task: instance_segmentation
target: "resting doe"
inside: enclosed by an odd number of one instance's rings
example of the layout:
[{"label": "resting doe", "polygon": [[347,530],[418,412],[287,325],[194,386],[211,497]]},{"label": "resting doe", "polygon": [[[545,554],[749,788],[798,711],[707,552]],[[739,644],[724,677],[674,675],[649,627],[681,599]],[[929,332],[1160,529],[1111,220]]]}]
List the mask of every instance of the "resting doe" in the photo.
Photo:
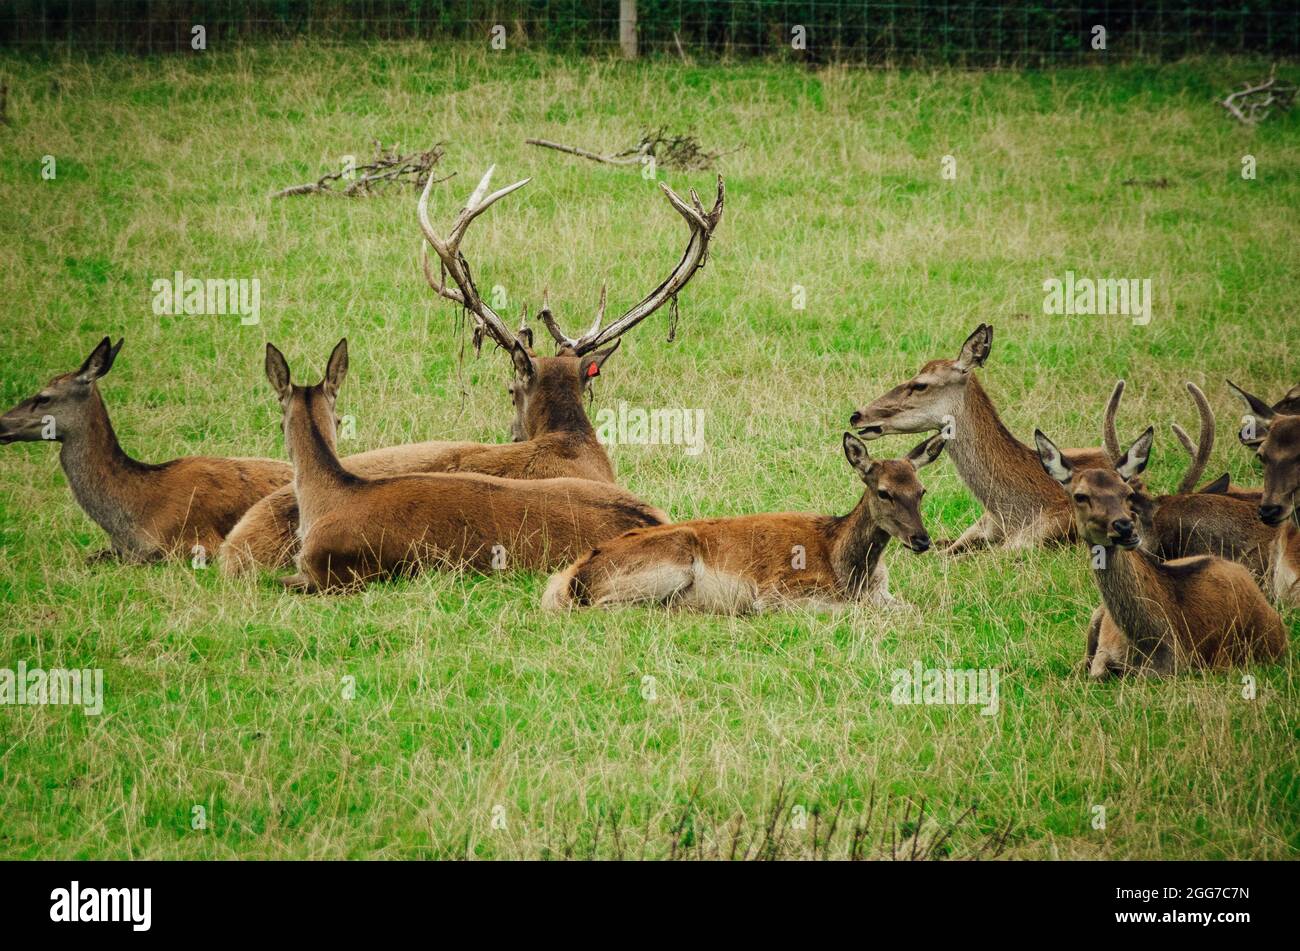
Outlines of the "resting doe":
[{"label": "resting doe", "polygon": [[106,336],[76,371],[56,376],[36,393],[0,417],[0,443],[54,440],[61,444],[60,461],[78,504],[110,537],[110,550],[96,557],[113,556],[127,561],[144,562],[176,555],[189,555],[196,546],[215,555],[224,537],[252,504],[290,481],[293,471],[287,463],[263,458],[184,457],[160,464],[147,464],[130,457],[119,444],[96,382],[110,371],[124,341],[114,346]]},{"label": "resting doe", "polygon": [[370,479],[346,470],[335,453],[335,401],[347,370],[347,345],[344,339],[333,349],[323,382],[305,387],[291,384],[288,364],[275,346],[267,344],[266,371],[281,403],[283,429],[293,467],[302,543],[297,559],[298,573],[280,580],[286,587],[311,592],[352,588],[382,577],[416,573],[426,567],[513,568],[549,569],[558,566],[600,542],[633,528],[667,522],[666,515],[616,486],[582,479],[515,480],[475,474],[425,473]]},{"label": "resting doe", "polygon": [[721,613],[757,612],[797,604],[819,609],[836,608],[874,595],[873,584],[883,552],[892,537],[919,554],[931,546],[918,509],[925,491],[915,473],[938,457],[945,447],[942,435],[929,438],[902,460],[872,460],[863,441],[846,432],[842,443],[847,460],[867,487],[854,511],[839,517],[796,513],[768,514],[698,520],[631,531],[596,548],[550,579],[542,604],[550,609],[587,605],[604,606],[618,603],[655,602]]}]

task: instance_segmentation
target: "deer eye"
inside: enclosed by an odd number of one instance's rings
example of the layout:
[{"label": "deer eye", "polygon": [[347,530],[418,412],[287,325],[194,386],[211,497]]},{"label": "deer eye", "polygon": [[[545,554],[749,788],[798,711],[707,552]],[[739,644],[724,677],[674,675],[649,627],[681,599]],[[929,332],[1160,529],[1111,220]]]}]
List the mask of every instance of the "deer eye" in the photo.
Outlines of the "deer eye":
[{"label": "deer eye", "polygon": [[928,384],[924,383],[912,383],[912,392],[921,392],[927,389]]},{"label": "deer eye", "polygon": [[1075,493],[1073,497],[1076,503],[1083,504],[1088,502],[1089,498],[1086,494],[1082,493]]},{"label": "deer eye", "polygon": [[891,494],[885,490],[878,490],[878,496],[881,500],[886,501],[890,501],[892,498]]},{"label": "deer eye", "polygon": [[43,395],[37,395],[33,401],[33,407],[40,407],[46,405],[50,402],[50,397]]}]

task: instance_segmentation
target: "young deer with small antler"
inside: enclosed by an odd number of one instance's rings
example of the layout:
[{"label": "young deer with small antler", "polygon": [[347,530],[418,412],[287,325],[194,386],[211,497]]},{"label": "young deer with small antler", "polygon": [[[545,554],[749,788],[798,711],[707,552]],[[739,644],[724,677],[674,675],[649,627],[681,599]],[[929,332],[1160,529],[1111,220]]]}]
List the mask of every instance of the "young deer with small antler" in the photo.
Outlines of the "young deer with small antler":
[{"label": "young deer with small antler", "polygon": [[122,346],[121,339],[114,347],[106,336],[76,371],[56,376],[35,394],[0,417],[0,445],[20,441],[57,441],[61,444],[60,461],[78,504],[109,535],[112,555],[127,561],[146,562],[176,555],[189,555],[197,545],[212,553],[248,507],[291,480],[292,468],[284,462],[257,458],[182,457],[160,465],[136,461],[120,447],[96,382],[110,371]]},{"label": "young deer with small antler", "polygon": [[1280,602],[1289,606],[1300,606],[1300,517],[1297,513],[1297,493],[1300,489],[1300,395],[1298,386],[1272,407],[1262,399],[1228,382],[1244,401],[1248,409],[1239,436],[1241,443],[1254,450],[1264,469],[1264,482],[1256,512],[1261,523],[1276,533],[1271,552],[1271,584],[1273,596]]},{"label": "young deer with small antler", "polygon": [[1189,667],[1219,667],[1280,658],[1286,647],[1287,631],[1244,565],[1213,556],[1195,556],[1164,561],[1140,547],[1141,536],[1134,508],[1135,492],[1131,483],[1146,467],[1154,431],[1150,428],[1109,468],[1077,469],[1043,433],[1034,433],[1043,470],[1068,491],[1078,536],[1093,548],[1092,566],[1103,604],[1089,631],[1085,666],[1094,679],[1132,670],[1158,674],[1174,673]]},{"label": "young deer with small antler", "polygon": [[382,577],[414,574],[427,567],[552,569],[597,544],[633,528],[666,523],[667,515],[613,484],[581,479],[514,480],[470,473],[421,473],[369,479],[346,469],[335,454],[336,400],[348,367],[346,339],[332,351],[323,382],[305,387],[291,384],[288,365],[279,350],[267,344],[266,371],[281,403],[284,435],[293,465],[302,545],[297,558],[298,574],[281,579],[286,587],[311,592],[351,589]]},{"label": "young deer with small antler", "polygon": [[549,609],[649,602],[721,613],[755,612],[797,605],[831,610],[870,597],[880,558],[892,537],[915,552],[925,552],[931,543],[920,516],[920,504],[925,491],[915,473],[940,455],[945,445],[942,435],[931,437],[901,460],[872,460],[863,441],[846,432],[843,442],[846,458],[867,487],[855,510],[841,517],[788,513],[697,520],[631,531],[596,548],[550,579],[542,604]]},{"label": "young deer with small antler", "polygon": [[[983,366],[991,350],[993,327],[981,323],[964,343],[956,359],[933,360],[923,366],[918,374],[852,414],[849,425],[868,441],[889,434],[940,431],[948,436],[949,452],[958,473],[986,510],[945,552],[953,555],[983,544],[1001,544],[1012,549],[1071,538],[1073,527],[1068,501],[1058,485],[1045,475],[1033,450],[1016,439],[1006,427],[973,372]],[[1108,467],[1111,462],[1100,448],[1064,450],[1076,468]]]},{"label": "young deer with small antler", "polygon": [[[547,306],[539,315],[558,344],[555,357],[535,354],[532,330],[524,324],[514,333],[479,294],[460,244],[472,222],[494,203],[528,183],[528,178],[488,194],[494,166],[489,168],[443,238],[434,230],[427,207],[434,179],[430,178],[417,206],[419,223],[427,244],[421,259],[426,280],[439,296],[461,305],[473,320],[476,350],[486,336],[510,355],[514,367],[510,390],[515,408],[511,444],[434,441],[373,450],[347,457],[344,465],[358,475],[375,478],[419,472],[471,472],[516,479],[580,478],[614,484],[613,467],[587,415],[583,395],[628,331],[677,295],[706,261],[709,242],[723,214],[724,184],[719,176],[715,206],[706,212],[693,190],[689,205],[661,182],[663,193],[688,224],[690,237],[680,262],[663,282],[614,322],[602,327],[607,294],[602,286],[596,322],[587,333],[576,339],[563,334]],[[256,504],[233,530],[221,553],[222,568],[235,576],[259,567],[272,568],[290,565],[297,549],[298,505],[291,485]],[[427,255],[431,246],[440,259],[440,274],[435,277]]]},{"label": "young deer with small antler", "polygon": [[[1177,422],[1170,426],[1192,460],[1174,494],[1152,496],[1140,479],[1131,480],[1144,548],[1162,558],[1170,559],[1196,555],[1215,555],[1243,564],[1260,580],[1268,574],[1275,533],[1256,518],[1257,493],[1230,487],[1224,475],[1207,487],[1195,489],[1213,451],[1215,436],[1215,417],[1204,394],[1193,382],[1184,383],[1198,410],[1200,421],[1199,440],[1195,444]],[[1116,427],[1116,410],[1125,383],[1121,380],[1117,385],[1103,425],[1103,446],[1113,459],[1122,457]]]}]

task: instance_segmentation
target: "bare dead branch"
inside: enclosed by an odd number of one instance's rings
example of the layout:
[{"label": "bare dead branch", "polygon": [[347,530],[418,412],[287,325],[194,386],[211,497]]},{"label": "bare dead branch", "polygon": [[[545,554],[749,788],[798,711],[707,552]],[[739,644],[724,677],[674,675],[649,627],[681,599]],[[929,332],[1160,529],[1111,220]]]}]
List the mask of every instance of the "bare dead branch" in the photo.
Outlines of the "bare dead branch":
[{"label": "bare dead branch", "polygon": [[719,152],[710,152],[690,133],[670,134],[664,127],[644,134],[636,146],[613,153],[600,153],[579,147],[567,145],[543,139],[527,139],[526,144],[552,149],[606,164],[617,165],[638,165],[648,157],[653,157],[656,163],[666,167],[687,170],[704,170],[710,168],[717,159],[739,150],[742,146]]},{"label": "bare dead branch", "polygon": [[[384,147],[379,141],[374,141],[375,156],[372,162],[327,174],[314,182],[291,186],[272,194],[272,198],[321,193],[353,197],[370,195],[383,186],[408,183],[418,189],[424,187],[432,177],[433,167],[444,157],[443,143],[436,143],[426,151],[404,155],[399,152],[397,146]],[[334,186],[346,178],[348,183],[339,189]]]},{"label": "bare dead branch", "polygon": [[1230,115],[1245,125],[1254,126],[1264,121],[1275,112],[1287,112],[1293,105],[1297,90],[1295,85],[1277,80],[1275,63],[1267,78],[1259,81],[1243,83],[1243,88],[1227,95],[1219,104],[1227,110]]}]

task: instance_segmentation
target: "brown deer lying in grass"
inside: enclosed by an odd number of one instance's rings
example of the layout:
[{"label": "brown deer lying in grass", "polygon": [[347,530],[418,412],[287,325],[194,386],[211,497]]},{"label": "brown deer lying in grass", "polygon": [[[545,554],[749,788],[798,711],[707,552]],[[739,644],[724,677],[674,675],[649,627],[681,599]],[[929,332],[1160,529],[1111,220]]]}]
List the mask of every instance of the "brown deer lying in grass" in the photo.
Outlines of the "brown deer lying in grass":
[{"label": "brown deer lying in grass", "polygon": [[[427,213],[433,178],[427,183],[417,208],[423,236],[440,258],[441,275],[435,278],[425,249],[422,270],[435,293],[462,306],[474,320],[476,348],[486,335],[511,356],[514,374],[510,389],[515,408],[511,444],[437,441],[377,449],[347,457],[344,466],[358,475],[375,478],[419,472],[471,472],[516,479],[580,478],[615,483],[613,467],[586,413],[583,396],[627,331],[676,296],[704,263],[712,233],[722,218],[725,186],[720,176],[714,209],[705,212],[693,190],[689,205],[661,183],[668,201],[686,220],[691,233],[680,263],[659,286],[614,322],[602,328],[606,296],[602,287],[597,320],[587,333],[573,339],[562,332],[547,306],[539,315],[557,343],[556,356],[539,356],[534,352],[532,330],[524,323],[517,332],[509,330],[502,318],[480,297],[460,245],[470,224],[495,202],[526,184],[528,179],[487,194],[494,167],[489,169],[443,239],[435,231]],[[291,485],[254,505],[231,533],[221,552],[221,566],[228,575],[240,575],[257,568],[287,567],[298,547],[298,504]],[[448,273],[456,287],[446,284]]]},{"label": "brown deer lying in grass", "polygon": [[931,545],[918,508],[925,491],[915,473],[943,452],[943,436],[932,436],[901,460],[872,460],[863,441],[848,433],[844,435],[844,454],[867,487],[855,510],[841,517],[789,513],[706,519],[631,531],[594,549],[551,579],[541,602],[547,608],[653,602],[723,613],[758,611],[798,604],[820,609],[838,608],[870,596],[877,565],[890,539],[897,538],[912,551],[925,552]]},{"label": "brown deer lying in grass", "polygon": [[[999,543],[1013,549],[1072,538],[1073,524],[1067,497],[1043,471],[1033,449],[1017,440],[1006,428],[974,373],[987,359],[991,349],[993,328],[982,323],[964,343],[956,359],[931,360],[913,377],[852,414],[848,425],[868,440],[889,434],[940,431],[948,436],[949,453],[960,476],[986,510],[944,553],[955,554],[983,544]],[[1101,448],[1063,450],[1075,468],[1110,467],[1110,460]]]},{"label": "brown deer lying in grass", "polygon": [[1041,431],[1034,432],[1043,469],[1069,492],[1078,536],[1093,548],[1092,563],[1104,610],[1089,628],[1086,666],[1094,679],[1133,670],[1167,675],[1191,667],[1220,667],[1279,658],[1287,646],[1286,628],[1242,564],[1206,555],[1163,561],[1140,547],[1141,537],[1135,517],[1133,480],[1145,469],[1151,447],[1153,431],[1150,427],[1110,468],[1077,469]]},{"label": "brown deer lying in grass", "polygon": [[0,417],[0,445],[20,441],[57,441],[61,444],[60,461],[78,504],[109,536],[111,549],[100,554],[140,563],[192,552],[199,545],[204,553],[215,553],[222,539],[249,506],[292,479],[292,468],[284,462],[255,458],[184,457],[161,464],[147,464],[131,458],[119,445],[96,382],[111,370],[123,341],[114,346],[106,336],[76,371],[54,377],[35,394]]},{"label": "brown deer lying in grass", "polygon": [[1296,388],[1274,406],[1228,382],[1245,402],[1249,412],[1238,435],[1243,444],[1255,450],[1264,470],[1264,483],[1256,513],[1262,524],[1276,533],[1271,553],[1271,586],[1273,595],[1279,602],[1291,606],[1300,606],[1300,520],[1296,507],[1296,494],[1300,487],[1300,395]]},{"label": "brown deer lying in grass", "polygon": [[281,402],[283,431],[293,466],[302,541],[297,574],[281,579],[285,587],[310,592],[350,589],[379,578],[417,573],[425,567],[445,567],[550,569],[564,563],[597,544],[633,528],[666,523],[667,515],[613,484],[581,479],[514,480],[469,473],[421,473],[371,479],[346,470],[335,453],[335,402],[348,368],[346,339],[332,351],[324,380],[313,386],[292,386],[287,361],[273,345],[267,345],[266,372]]},{"label": "brown deer lying in grass", "polygon": [[[1139,520],[1144,549],[1165,559],[1207,554],[1242,563],[1261,581],[1268,575],[1276,531],[1261,524],[1256,513],[1259,493],[1229,486],[1224,476],[1200,490],[1195,488],[1212,454],[1215,436],[1215,419],[1205,395],[1194,383],[1186,382],[1187,389],[1197,407],[1200,420],[1200,436],[1195,444],[1177,423],[1172,428],[1192,460],[1174,494],[1153,496],[1139,477],[1129,483],[1134,492],[1133,506]],[[1122,457],[1115,422],[1119,396],[1124,388],[1120,380],[1103,425],[1103,445],[1113,459]]]}]

